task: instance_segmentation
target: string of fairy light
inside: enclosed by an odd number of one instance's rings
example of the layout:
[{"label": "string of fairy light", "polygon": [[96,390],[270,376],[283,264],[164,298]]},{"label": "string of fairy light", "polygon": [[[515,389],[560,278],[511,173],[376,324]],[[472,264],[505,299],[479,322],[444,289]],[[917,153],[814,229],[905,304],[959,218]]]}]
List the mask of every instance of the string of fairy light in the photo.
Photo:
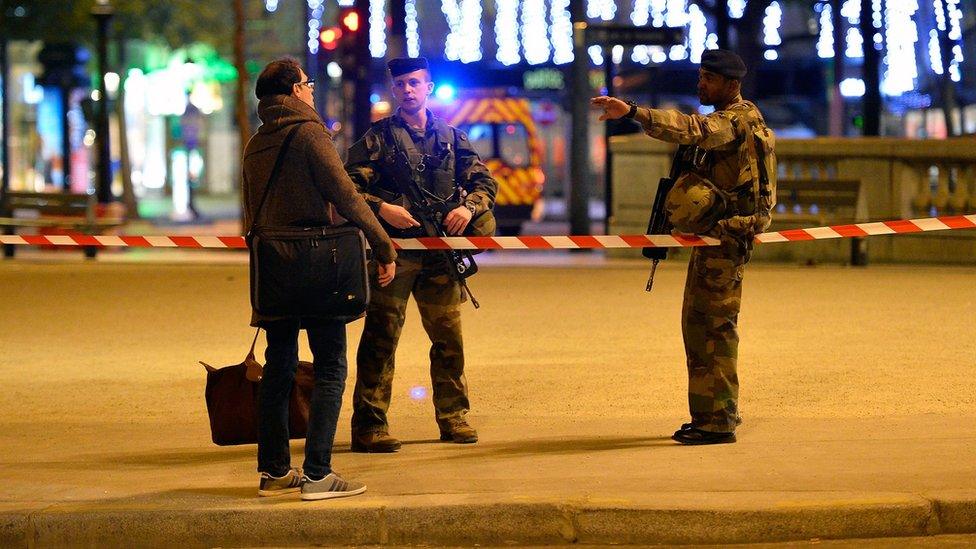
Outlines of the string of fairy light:
[{"label": "string of fairy light", "polygon": [[[934,74],[947,72],[952,80],[960,81],[963,57],[961,0],[844,0],[841,5],[842,45],[834,45],[833,10],[830,0],[816,0],[812,22],[818,29],[816,51],[820,58],[833,58],[835,47],[841,47],[845,58],[863,59],[864,47],[871,46],[883,52],[882,92],[889,96],[898,95],[915,89],[919,77],[920,57]],[[572,26],[568,0],[489,0],[494,8],[494,60],[504,65],[553,63],[559,65],[573,61]],[[658,46],[638,46],[629,48],[631,63],[658,64],[669,60],[698,62],[703,51],[717,46],[717,35],[710,31],[704,12],[691,0],[586,0],[585,9],[588,20],[599,22],[621,21],[625,11],[631,23],[638,26],[679,27],[686,29],[686,43],[665,48]],[[443,42],[443,54],[446,59],[468,63],[483,60],[482,33],[485,0],[405,0],[407,54],[413,56],[421,55],[418,4],[424,1],[427,17],[438,7],[448,30]],[[765,9],[762,22],[763,57],[771,61],[779,59],[783,38],[780,32],[784,16],[783,0],[774,0]],[[371,55],[378,58],[386,56],[390,0],[369,0],[369,43]],[[354,0],[304,0],[308,7],[308,51],[314,55],[318,50],[318,30],[322,25],[327,5],[351,5]],[[588,47],[587,53],[593,64],[602,65],[608,52],[612,62],[621,63],[626,50],[618,45],[606,53],[601,46]],[[871,2],[873,35],[866,39],[860,34],[861,1]],[[743,18],[748,0],[728,0],[728,14],[731,19]],[[264,0],[267,12],[276,12],[284,0]],[[926,36],[920,31],[923,21],[935,21]],[[851,81],[846,85],[854,95],[862,83]]]},{"label": "string of fairy light", "polygon": [[369,4],[369,27],[370,31],[369,44],[369,50],[372,57],[381,58],[385,56],[387,48],[386,41],[386,16],[387,8],[385,0],[372,0]]},{"label": "string of fairy light", "polygon": [[482,0],[441,0],[441,8],[449,26],[449,32],[446,38],[444,48],[444,57],[449,60],[459,60],[466,63],[482,60],[481,46]]},{"label": "string of fairy light", "polygon": [[[944,73],[942,50],[938,32],[945,32],[951,49],[949,75],[954,82],[961,79],[960,64],[963,60],[961,24],[962,15],[958,0],[932,0],[930,13],[924,13],[919,0],[886,0],[883,5],[879,0],[872,0],[872,22],[875,32],[869,41],[876,49],[885,52],[882,59],[883,71],[881,90],[887,96],[897,96],[916,89],[920,66],[917,52],[923,51],[928,54],[926,61],[933,73],[940,75]],[[841,7],[842,24],[846,24],[845,42],[842,48],[845,57],[853,59],[863,58],[865,41],[860,32],[860,0],[846,0]],[[820,29],[816,47],[819,58],[831,58],[835,55],[834,33],[831,4],[824,0],[814,6]],[[842,94],[853,96],[861,95],[865,86],[860,79],[850,78],[840,83]],[[919,49],[919,20],[930,14],[936,23]]]}]

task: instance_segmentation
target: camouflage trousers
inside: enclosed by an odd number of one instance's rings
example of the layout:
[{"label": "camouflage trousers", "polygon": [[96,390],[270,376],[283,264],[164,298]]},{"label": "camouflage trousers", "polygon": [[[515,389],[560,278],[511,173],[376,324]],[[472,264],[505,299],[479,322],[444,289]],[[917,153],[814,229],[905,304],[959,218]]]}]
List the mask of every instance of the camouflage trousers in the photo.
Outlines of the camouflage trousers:
[{"label": "camouflage trousers", "polygon": [[687,361],[689,380],[688,397],[692,423],[696,428],[716,432],[732,432],[741,421],[738,408],[737,352],[739,340],[737,329],[737,319],[740,308],[743,271],[751,253],[751,244],[724,239],[720,246],[695,248],[692,252],[686,282],[682,313],[682,331]]},{"label": "camouflage trousers", "polygon": [[365,326],[357,353],[357,376],[353,399],[352,432],[363,433],[388,428],[387,412],[391,401],[396,349],[404,322],[408,298],[412,293],[418,306],[423,326],[431,341],[430,356],[430,371],[433,390],[432,398],[438,423],[464,416],[469,410],[467,383],[463,371],[464,361],[461,326],[460,305],[464,300],[460,286],[449,273],[443,254],[403,251],[397,261],[396,276],[387,287],[379,287],[375,280],[375,264],[371,264],[371,298],[365,321]]}]

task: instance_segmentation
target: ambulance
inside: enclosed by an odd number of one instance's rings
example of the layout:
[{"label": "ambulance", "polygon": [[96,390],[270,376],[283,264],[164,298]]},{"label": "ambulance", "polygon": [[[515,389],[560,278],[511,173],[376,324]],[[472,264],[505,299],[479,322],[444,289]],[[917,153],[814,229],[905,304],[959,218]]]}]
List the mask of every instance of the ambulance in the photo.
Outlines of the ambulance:
[{"label": "ambulance", "polygon": [[497,219],[499,235],[518,235],[525,220],[540,221],[544,208],[542,194],[545,178],[542,168],[542,141],[533,118],[529,101],[525,98],[495,95],[490,92],[470,92],[450,102],[431,101],[431,109],[451,125],[464,131],[497,182],[498,188],[494,213]]}]

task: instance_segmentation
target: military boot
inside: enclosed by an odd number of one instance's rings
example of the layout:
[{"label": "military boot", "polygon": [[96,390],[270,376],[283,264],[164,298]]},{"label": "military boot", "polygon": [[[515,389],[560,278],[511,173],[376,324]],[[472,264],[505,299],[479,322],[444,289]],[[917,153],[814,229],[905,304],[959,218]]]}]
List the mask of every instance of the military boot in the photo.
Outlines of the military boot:
[{"label": "military boot", "polygon": [[677,442],[686,445],[704,445],[734,443],[736,442],[736,437],[734,432],[716,432],[706,431],[692,427],[676,431],[671,438]]},{"label": "military boot", "polygon": [[390,453],[398,451],[401,446],[401,442],[397,439],[393,437],[385,430],[375,430],[370,432],[360,433],[353,432],[352,436],[351,449],[353,452],[366,453]]},{"label": "military boot", "polygon": [[446,420],[439,421],[440,437],[441,441],[465,444],[470,443],[474,443],[478,441],[477,431],[467,423],[466,419],[460,418],[454,418]]}]

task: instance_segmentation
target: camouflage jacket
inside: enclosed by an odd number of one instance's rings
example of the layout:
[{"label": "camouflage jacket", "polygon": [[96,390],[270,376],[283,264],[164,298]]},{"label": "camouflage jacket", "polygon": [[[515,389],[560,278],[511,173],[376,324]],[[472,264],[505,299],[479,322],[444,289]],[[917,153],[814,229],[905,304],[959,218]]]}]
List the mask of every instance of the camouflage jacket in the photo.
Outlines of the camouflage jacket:
[{"label": "camouflage jacket", "polygon": [[[754,183],[754,163],[751,159],[747,141],[753,125],[766,126],[762,115],[754,104],[737,96],[726,108],[707,115],[685,114],[675,110],[665,110],[638,108],[635,118],[650,137],[673,143],[696,146],[706,153],[697,156],[702,159],[691,170],[711,181],[719,188],[734,194],[738,191],[749,191]],[[755,207],[758,197],[750,196],[752,215],[736,215],[720,221],[710,235],[720,237],[724,234],[748,238],[765,230],[770,225],[770,211]]]},{"label": "camouflage jacket", "polygon": [[[456,199],[472,207],[475,216],[493,208],[498,185],[468,139],[465,133],[451,126],[428,111],[428,122],[425,131],[414,130],[397,114],[374,123],[364,136],[349,149],[346,170],[359,191],[378,217],[379,207],[384,202],[399,205],[411,210],[412,206],[402,192],[398,178],[406,177],[402,162],[396,162],[396,149],[407,154],[411,167],[423,162],[428,165],[423,183],[427,190],[443,200]],[[419,236],[392,228],[380,219],[391,235],[400,237]],[[395,138],[396,144],[389,142]]]}]

